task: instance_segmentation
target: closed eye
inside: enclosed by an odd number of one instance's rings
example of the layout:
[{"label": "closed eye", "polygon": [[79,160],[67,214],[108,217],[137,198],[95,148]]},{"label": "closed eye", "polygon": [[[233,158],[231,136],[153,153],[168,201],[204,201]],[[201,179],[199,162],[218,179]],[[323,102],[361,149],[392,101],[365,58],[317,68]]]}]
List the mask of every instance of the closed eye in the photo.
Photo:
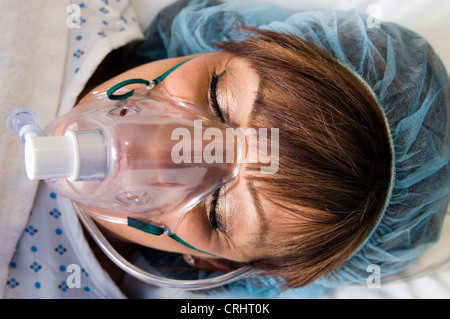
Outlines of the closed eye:
[{"label": "closed eye", "polygon": [[225,122],[225,120],[217,100],[217,89],[219,77],[215,71],[215,70],[211,73],[211,78],[209,86],[209,93],[211,109],[213,110],[214,115],[218,117],[219,118],[221,122]]},{"label": "closed eye", "polygon": [[209,207],[209,220],[210,228],[211,232],[217,230],[221,231],[221,232],[225,233],[225,232],[221,219],[220,215],[218,213],[217,208],[218,200],[221,188],[217,189],[212,195],[213,197]]}]

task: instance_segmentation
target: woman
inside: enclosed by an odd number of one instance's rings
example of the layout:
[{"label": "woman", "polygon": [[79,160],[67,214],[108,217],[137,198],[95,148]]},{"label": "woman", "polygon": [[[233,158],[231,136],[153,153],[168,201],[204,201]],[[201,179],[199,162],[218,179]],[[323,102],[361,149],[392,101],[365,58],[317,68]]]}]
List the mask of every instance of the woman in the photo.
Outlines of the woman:
[{"label": "woman", "polygon": [[[147,32],[148,39],[132,48],[133,63],[144,56],[147,61],[158,60],[127,71],[96,87],[105,89],[127,78],[152,79],[181,62],[193,58],[172,73],[163,81],[173,94],[203,107],[223,121],[244,128],[279,128],[279,168],[275,174],[260,175],[261,165],[245,164],[236,178],[187,214],[180,226],[179,237],[202,252],[182,245],[166,237],[150,236],[130,227],[98,221],[106,229],[120,238],[146,246],[184,254],[188,262],[195,267],[227,271],[234,263],[250,265],[270,278],[281,278],[283,288],[297,288],[313,283],[329,286],[357,282],[365,284],[370,264],[377,264],[384,274],[395,273],[421,254],[437,239],[449,192],[449,80],[444,68],[426,41],[415,34],[396,25],[384,23],[380,29],[368,29],[365,18],[354,12],[299,13],[282,22],[272,22],[262,30],[234,27],[245,22],[244,15],[222,10],[221,4],[201,3],[185,7],[183,3],[178,3],[163,11]],[[189,32],[183,38],[175,32]],[[188,56],[160,60],[181,54]],[[190,29],[181,29],[188,21]],[[85,206],[88,213],[96,210]]]},{"label": "woman", "polygon": [[[376,220],[389,187],[391,153],[384,118],[372,95],[352,74],[321,50],[305,43],[298,38],[277,33],[261,32],[259,36],[240,43],[223,45],[226,51],[198,55],[172,72],[163,82],[175,96],[204,107],[223,121],[246,130],[250,128],[279,128],[280,158],[278,172],[265,176],[259,172],[262,164],[245,163],[237,177],[186,215],[177,230],[178,236],[198,249],[235,262],[248,263],[262,268],[272,275],[288,274],[286,287],[305,285],[334,269],[350,256],[367,236]],[[103,226],[121,237],[145,246],[198,256],[194,260],[205,258],[220,269],[225,267],[218,260],[180,245],[166,237],[147,236],[138,230],[119,224],[99,221]],[[131,78],[153,78],[192,56],[152,62],[124,73],[101,85],[98,89],[106,89],[119,82]],[[99,214],[98,210],[84,206],[84,211]],[[279,58],[274,61],[274,52]]]},{"label": "woman", "polygon": [[[94,88],[108,88],[128,78],[152,79],[171,70],[163,82],[174,95],[204,108],[220,121],[247,129],[278,129],[276,167],[269,175],[261,173],[268,163],[245,162],[237,176],[185,215],[176,233],[182,240],[147,234],[138,229],[97,220],[105,232],[123,241],[181,254],[191,269],[227,270],[246,264],[260,271],[261,277],[238,281],[229,287],[232,297],[274,297],[283,288],[296,297],[314,297],[321,293],[320,289],[354,283],[365,284],[374,263],[383,275],[395,273],[437,241],[449,194],[449,80],[444,68],[426,41],[411,32],[393,24],[383,23],[380,29],[369,29],[366,18],[354,12],[310,12],[294,14],[288,19],[277,10],[256,10],[260,7],[195,1],[177,3],[163,11],[147,31],[146,40],[110,57],[113,66],[127,71],[118,73],[107,62],[91,80],[85,93]],[[72,249],[59,239],[66,229],[50,223],[72,215],[54,209],[50,213],[49,231],[31,224],[26,230],[19,253],[28,252],[23,266],[41,274],[40,268],[59,273],[55,278],[65,278],[52,288],[67,293],[66,267],[57,259],[58,268],[42,267],[33,255],[47,247],[53,258],[60,258]],[[93,281],[82,290],[92,294],[92,287],[103,287],[108,282],[98,273],[93,276],[88,266],[82,279]],[[28,291],[25,280],[16,276],[15,258],[11,265],[10,291],[14,292],[18,284]],[[58,243],[38,247],[30,239],[53,233]],[[88,256],[90,251],[75,241],[78,249],[73,256]],[[33,278],[28,281],[38,290],[49,285]],[[83,205],[84,210],[95,217],[99,210]],[[159,261],[161,256],[152,253],[143,257]],[[80,104],[90,99],[90,94],[83,94]],[[78,258],[69,263],[79,265]],[[45,194],[53,200],[56,194]],[[77,223],[71,218],[70,228]]]}]

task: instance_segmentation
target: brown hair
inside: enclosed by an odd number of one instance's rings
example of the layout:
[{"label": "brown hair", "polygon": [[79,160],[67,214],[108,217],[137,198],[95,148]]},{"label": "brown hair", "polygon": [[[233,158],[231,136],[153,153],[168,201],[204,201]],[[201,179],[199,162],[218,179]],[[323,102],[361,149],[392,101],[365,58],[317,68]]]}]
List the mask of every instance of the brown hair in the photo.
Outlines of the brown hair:
[{"label": "brown hair", "polygon": [[389,183],[391,154],[386,126],[382,112],[373,96],[357,77],[335,60],[322,47],[306,42],[295,36],[276,32],[247,29],[256,35],[238,43],[228,42],[220,44],[219,48],[248,60],[260,76],[260,87],[251,116],[250,126],[257,128],[279,128],[279,169],[275,175],[260,175],[258,165],[253,165],[254,173],[249,181],[257,186],[258,196],[275,204],[280,210],[272,213],[276,218],[276,227],[269,228],[260,244],[269,252],[269,257],[251,262],[252,266],[263,271],[265,275],[282,277],[285,281],[285,288],[304,286],[324,275],[332,273],[348,259],[367,237],[380,213]]}]

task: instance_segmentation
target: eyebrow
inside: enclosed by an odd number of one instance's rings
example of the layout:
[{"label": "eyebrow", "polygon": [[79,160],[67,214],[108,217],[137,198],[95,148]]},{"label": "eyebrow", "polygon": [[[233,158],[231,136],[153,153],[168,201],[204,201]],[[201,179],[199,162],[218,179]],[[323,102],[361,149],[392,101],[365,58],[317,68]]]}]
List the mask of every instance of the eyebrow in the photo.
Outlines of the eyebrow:
[{"label": "eyebrow", "polygon": [[267,231],[268,227],[267,219],[265,217],[264,210],[261,203],[260,199],[257,193],[254,185],[252,181],[246,178],[246,184],[250,194],[252,198],[252,202],[255,208],[257,215],[259,235],[259,241],[261,242]]}]

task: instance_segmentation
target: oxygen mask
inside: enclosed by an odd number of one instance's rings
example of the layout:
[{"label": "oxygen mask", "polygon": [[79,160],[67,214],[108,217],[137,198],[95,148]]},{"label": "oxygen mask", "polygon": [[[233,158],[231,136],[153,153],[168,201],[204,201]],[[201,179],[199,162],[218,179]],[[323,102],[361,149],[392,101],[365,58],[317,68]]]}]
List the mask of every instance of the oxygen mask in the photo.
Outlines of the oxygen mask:
[{"label": "oxygen mask", "polygon": [[[14,110],[10,115],[7,122],[9,130],[18,136],[25,145],[25,164],[28,177],[33,180],[45,180],[51,189],[60,195],[91,208],[89,214],[109,222],[126,224],[154,235],[165,234],[194,249],[175,234],[185,214],[211,194],[236,176],[245,158],[246,146],[244,134],[239,128],[229,126],[200,107],[172,95],[163,82],[164,78],[187,60],[153,80],[131,79],[117,84],[108,90],[93,92],[86,103],[80,104],[64,115],[50,122],[41,135],[37,117],[32,110],[22,108]],[[129,91],[124,86],[141,83],[137,89]],[[227,281],[234,277],[228,274]]]}]

